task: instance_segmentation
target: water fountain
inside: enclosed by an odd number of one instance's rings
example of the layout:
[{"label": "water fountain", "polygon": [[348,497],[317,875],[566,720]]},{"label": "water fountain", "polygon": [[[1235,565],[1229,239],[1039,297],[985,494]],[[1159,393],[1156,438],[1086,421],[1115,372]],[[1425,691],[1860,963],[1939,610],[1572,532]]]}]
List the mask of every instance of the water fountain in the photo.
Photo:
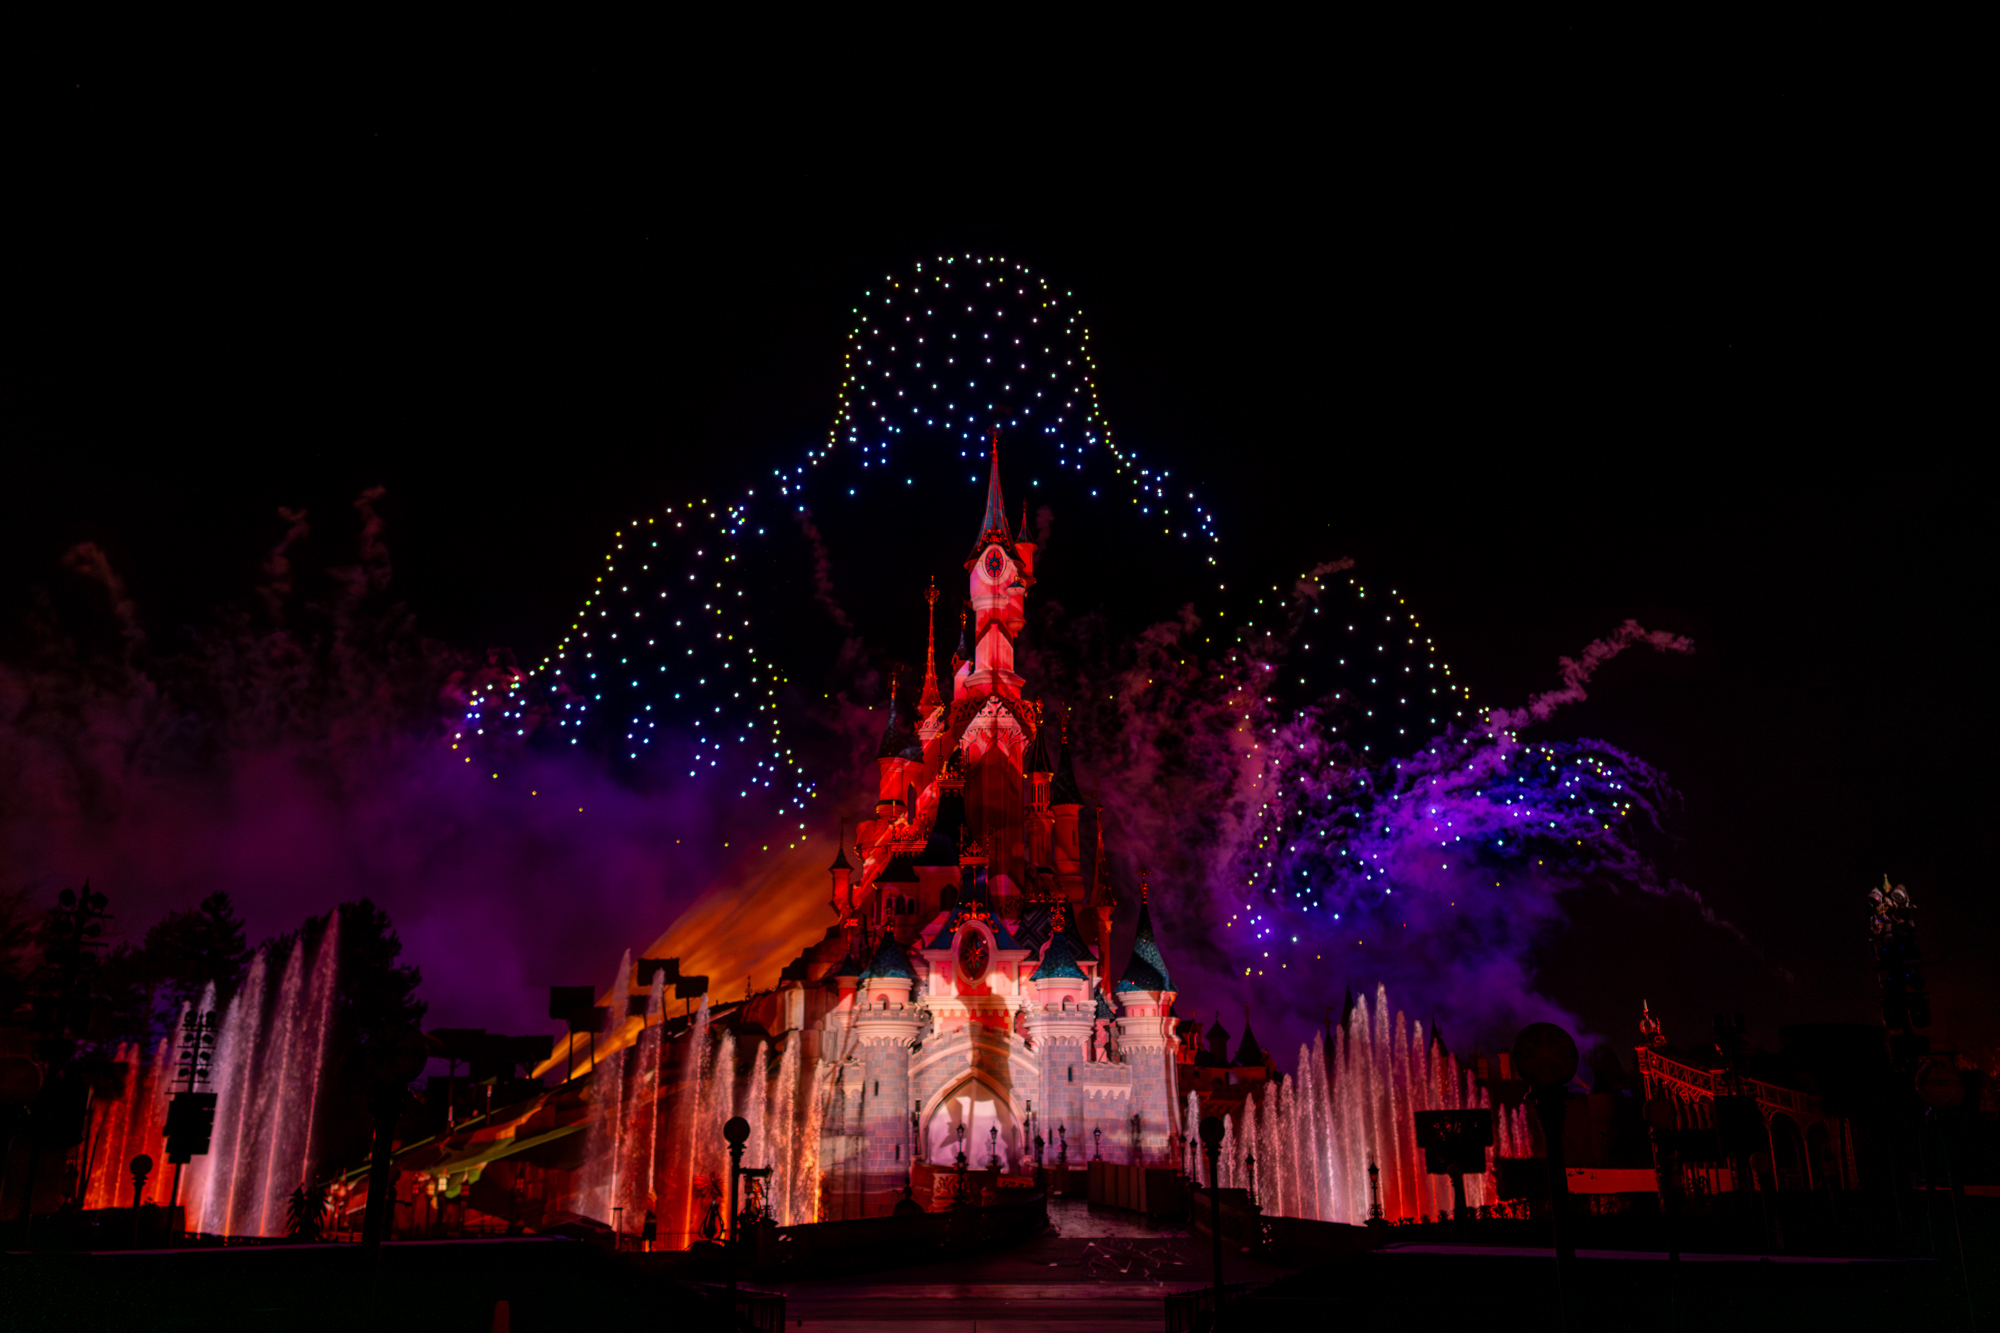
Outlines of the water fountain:
[{"label": "water fountain", "polygon": [[[164,1127],[173,1071],[178,1058],[178,1018],[174,1030],[155,1045],[151,1059],[145,1059],[143,1047],[137,1043],[121,1044],[113,1058],[128,1069],[127,1084],[121,1096],[93,1104],[84,1207],[93,1209],[131,1206],[132,1198],[128,1170],[131,1159],[145,1153],[157,1163],[165,1163]],[[147,1190],[147,1202],[164,1203],[168,1173],[154,1176]]]},{"label": "water fountain", "polygon": [[[664,977],[656,973],[646,997],[642,1030],[636,1042],[594,1072],[584,1168],[579,1188],[580,1212],[600,1218],[623,1234],[639,1235],[646,1214],[657,1208],[660,1137],[658,1132],[664,1008]],[[629,977],[631,958],[628,951],[621,965],[621,977]],[[613,985],[613,995],[624,995],[624,985]]]},{"label": "water fountain", "polygon": [[[1224,1188],[1253,1188],[1264,1213],[1354,1224],[1367,1222],[1371,1206],[1369,1170],[1378,1168],[1383,1215],[1389,1220],[1446,1215],[1453,1205],[1449,1179],[1427,1174],[1415,1137],[1414,1112],[1490,1106],[1489,1099],[1449,1053],[1431,1043],[1399,1012],[1391,1016],[1385,988],[1378,988],[1372,1009],[1364,997],[1323,1054],[1315,1045],[1302,1046],[1295,1076],[1247,1101],[1239,1112],[1226,1118],[1220,1174]],[[1530,1154],[1525,1113],[1517,1108],[1496,1113],[1493,1158]],[[1492,1202],[1486,1175],[1465,1178],[1468,1206]],[[1190,1096],[1190,1123],[1198,1114],[1198,1103]]]},{"label": "water fountain", "polygon": [[[304,933],[285,952],[281,966],[270,952],[259,952],[222,1017],[208,1089],[218,1095],[210,1152],[195,1158],[183,1175],[180,1192],[190,1230],[224,1237],[284,1235],[287,1198],[310,1172],[316,1110],[326,1066],[333,1008],[338,919],[335,913],[315,939]],[[118,1056],[134,1066],[123,1095],[94,1108],[86,1207],[129,1205],[128,1162],[141,1151],[165,1163],[164,1123],[178,1060],[179,1022],[173,1034],[158,1044],[150,1061],[140,1061],[138,1046],[123,1047]],[[150,1201],[164,1204],[172,1172],[154,1176]],[[217,997],[211,984],[191,1012],[212,1011]]]},{"label": "water fountain", "polygon": [[705,1177],[726,1187],[727,1157],[719,1126],[739,1113],[751,1125],[744,1163],[774,1168],[765,1195],[771,1217],[782,1226],[816,1219],[819,1209],[819,1137],[829,1090],[826,1066],[804,1054],[803,1034],[793,1032],[751,1044],[713,1026],[705,998],[684,1034],[671,1040],[664,1035],[661,984],[657,979],[647,1002],[646,1027],[634,1044],[594,1073],[593,1109],[577,1196],[579,1211],[636,1236],[648,1211],[655,1213],[659,1247],[683,1248],[698,1238],[705,1205],[700,1183]]},{"label": "water fountain", "polygon": [[333,1009],[338,916],[335,912],[315,942],[301,935],[289,950],[274,989],[270,984],[272,956],[262,951],[253,959],[241,989],[227,1007],[217,1041],[212,1088],[218,1094],[214,1135],[209,1154],[193,1161],[182,1189],[190,1230],[223,1236],[284,1234],[287,1198],[309,1173],[315,1112],[326,1061]]},{"label": "water fountain", "polygon": [[[626,1120],[629,1110],[624,1097],[625,1072],[629,1059],[637,1055],[636,1044],[600,1063],[593,1052],[589,1076],[590,1116],[586,1132],[585,1159],[577,1190],[578,1211],[616,1226],[621,1225],[619,1186],[622,1150],[626,1137]],[[609,992],[614,1020],[622,1026],[628,1016],[623,1012],[633,972],[632,952],[626,949]]]}]

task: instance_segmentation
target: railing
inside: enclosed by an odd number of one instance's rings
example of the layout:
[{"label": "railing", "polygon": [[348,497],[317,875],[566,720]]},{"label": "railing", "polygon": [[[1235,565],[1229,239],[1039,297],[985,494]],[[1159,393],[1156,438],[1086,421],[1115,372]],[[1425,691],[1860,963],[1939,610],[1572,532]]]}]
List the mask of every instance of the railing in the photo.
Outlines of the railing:
[{"label": "railing", "polygon": [[[1682,1093],[1684,1100],[1710,1099],[1728,1094],[1730,1077],[1726,1070],[1706,1070],[1687,1065],[1642,1048],[1638,1053],[1641,1072],[1649,1081],[1656,1081]],[[1815,1095],[1745,1077],[1740,1079],[1741,1088],[1768,1107],[1811,1116],[1823,1116],[1820,1099]]]}]

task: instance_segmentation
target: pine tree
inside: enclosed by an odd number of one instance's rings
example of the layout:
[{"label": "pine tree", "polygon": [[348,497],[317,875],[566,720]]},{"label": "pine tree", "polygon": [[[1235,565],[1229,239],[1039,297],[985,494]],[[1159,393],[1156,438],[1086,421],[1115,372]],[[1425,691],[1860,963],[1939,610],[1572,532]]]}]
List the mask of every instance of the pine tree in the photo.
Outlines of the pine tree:
[{"label": "pine tree", "polygon": [[244,923],[235,913],[227,892],[212,892],[194,909],[168,912],[145,936],[144,951],[152,977],[161,990],[161,999],[170,1007],[197,1002],[208,984],[216,985],[218,1007],[227,1001],[244,976],[253,952],[246,943]]}]

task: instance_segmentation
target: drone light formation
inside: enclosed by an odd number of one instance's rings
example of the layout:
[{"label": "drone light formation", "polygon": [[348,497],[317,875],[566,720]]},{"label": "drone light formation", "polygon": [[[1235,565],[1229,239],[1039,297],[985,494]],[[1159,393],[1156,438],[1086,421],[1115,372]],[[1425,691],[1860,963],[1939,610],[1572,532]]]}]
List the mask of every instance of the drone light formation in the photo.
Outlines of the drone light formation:
[{"label": "drone light formation", "polygon": [[[1563,666],[1564,686],[1517,710],[1481,709],[1404,593],[1367,584],[1346,560],[1331,561],[1254,596],[1229,592],[1216,513],[1193,485],[1115,441],[1098,399],[1088,330],[1073,296],[1010,260],[957,255],[886,277],[856,304],[833,421],[825,440],[731,500],[682,500],[621,526],[574,618],[549,654],[531,671],[493,673],[474,688],[453,740],[469,779],[497,782],[528,749],[599,755],[637,775],[708,783],[770,812],[765,847],[795,847],[815,829],[810,804],[850,775],[813,769],[792,736],[830,696],[798,683],[825,673],[825,661],[796,660],[779,605],[795,585],[809,585],[834,622],[857,639],[829,572],[843,547],[822,528],[856,533],[930,514],[971,525],[996,437],[1012,492],[1119,532],[1136,553],[1148,544],[1189,570],[1187,609],[1108,656],[1083,649],[1071,621],[1044,617],[1022,657],[1034,688],[1071,714],[1073,743],[1126,847],[1140,847],[1182,890],[1157,899],[1184,939],[1208,940],[1210,981],[1297,977],[1302,1013],[1331,973],[1389,985],[1410,1003],[1498,1015],[1547,1014],[1520,962],[1566,887],[1613,882],[1669,893],[1641,846],[1676,799],[1661,774],[1608,743],[1523,740],[1522,733],[1578,698],[1595,670],[1629,646],[1690,652],[1687,641],[1628,623]],[[919,660],[917,597],[933,570],[870,570],[869,578],[909,577],[912,617],[900,654]],[[801,532],[810,540],[812,571],[799,569]]]}]

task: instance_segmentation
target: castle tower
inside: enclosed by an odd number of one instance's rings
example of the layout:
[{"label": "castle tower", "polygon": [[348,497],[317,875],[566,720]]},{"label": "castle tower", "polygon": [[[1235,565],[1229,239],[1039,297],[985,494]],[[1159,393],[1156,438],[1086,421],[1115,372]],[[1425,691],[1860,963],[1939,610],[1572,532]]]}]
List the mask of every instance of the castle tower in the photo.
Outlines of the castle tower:
[{"label": "castle tower", "polygon": [[1033,717],[1020,698],[1022,679],[1014,670],[1014,641],[1025,622],[1024,599],[1033,580],[1005,520],[995,431],[986,508],[980,533],[966,564],[972,613],[973,663],[961,675],[951,717],[965,761],[967,814],[973,834],[986,848],[988,866],[998,895],[1017,893],[1025,881],[1026,851],[1022,810],[1025,753],[1036,729]]},{"label": "castle tower", "polygon": [[837,835],[836,857],[829,867],[831,883],[831,894],[830,905],[837,917],[850,912],[853,906],[852,887],[852,867],[845,854],[845,826],[843,822]]},{"label": "castle tower", "polygon": [[874,816],[858,827],[853,864],[843,843],[830,870],[836,925],[785,971],[800,984],[799,1027],[811,1032],[837,1102],[820,1145],[822,1163],[841,1162],[836,1216],[887,1214],[909,1181],[922,1207],[941,1207],[958,1185],[952,1161],[962,1148],[982,1190],[995,1187],[988,1161],[1016,1183],[1033,1167],[1035,1134],[1045,1138],[1044,1162],[1080,1168],[1092,1158],[1132,1163],[1170,1159],[1178,1121],[1174,993],[1143,902],[1134,954],[1113,987],[1109,929],[1116,909],[1101,810],[1092,827],[1095,858],[1080,854],[1083,797],[1062,722],[1023,697],[1015,662],[1036,556],[1024,507],[1018,529],[1004,522],[996,441],[981,531],[966,566],[969,585],[947,701],[938,672],[934,586],[926,590],[928,642],[914,700],[894,681],[879,750]]},{"label": "castle tower", "polygon": [[1142,904],[1131,957],[1114,989],[1123,1010],[1115,1026],[1120,1049],[1133,1071],[1131,1103],[1132,1113],[1140,1118],[1138,1140],[1143,1161],[1170,1161],[1180,1131],[1176,1063],[1177,1039],[1172,1007],[1177,996],[1153,933],[1145,875],[1141,876]]},{"label": "castle tower", "polygon": [[891,932],[882,932],[855,994],[854,1029],[861,1082],[859,1096],[864,1216],[889,1212],[909,1177],[914,1145],[910,1126],[909,1045],[919,1032],[919,1015],[910,997],[917,978],[906,953]]},{"label": "castle tower", "polygon": [[[1093,1031],[1095,1005],[1087,977],[1077,963],[1059,906],[1050,935],[1029,985],[1034,997],[1026,1018],[1026,1030],[1034,1042],[1043,1093],[1039,1118],[1048,1144],[1044,1160],[1052,1165],[1056,1156],[1055,1126],[1063,1125],[1081,1136],[1088,1121],[1089,1046]],[[1087,1077],[1082,1084],[1076,1080],[1080,1069]]]}]

